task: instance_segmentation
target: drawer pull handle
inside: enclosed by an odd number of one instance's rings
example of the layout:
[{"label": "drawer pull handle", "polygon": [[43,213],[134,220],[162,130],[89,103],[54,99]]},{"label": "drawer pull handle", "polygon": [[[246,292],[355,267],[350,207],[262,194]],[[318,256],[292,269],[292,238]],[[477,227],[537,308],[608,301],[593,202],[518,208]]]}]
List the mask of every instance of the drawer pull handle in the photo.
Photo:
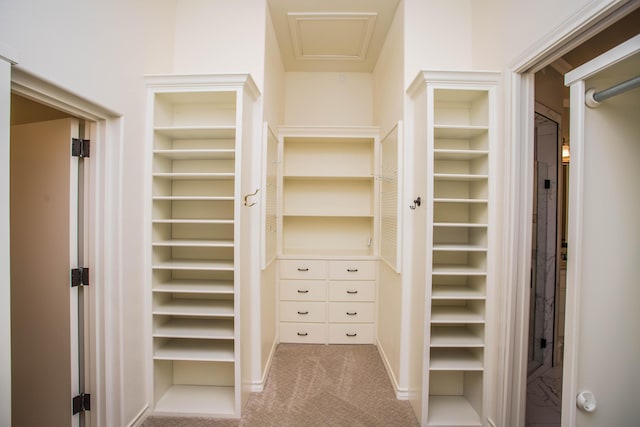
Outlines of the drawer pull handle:
[{"label": "drawer pull handle", "polygon": [[357,315],[357,312],[346,312],[347,315],[352,316]]},{"label": "drawer pull handle", "polygon": [[357,333],[346,333],[346,336],[349,337],[356,337],[357,335]]},{"label": "drawer pull handle", "polygon": [[297,335],[303,337],[308,336],[308,333],[304,332],[298,332]]},{"label": "drawer pull handle", "polygon": [[310,312],[306,311],[298,311],[297,313],[300,315],[306,315]]},{"label": "drawer pull handle", "polygon": [[353,269],[349,269],[348,267],[347,272],[357,272],[358,270],[357,268]]},{"label": "drawer pull handle", "polygon": [[349,294],[356,294],[359,292],[356,290],[347,290],[346,293]]},{"label": "drawer pull handle", "polygon": [[309,292],[308,290],[300,290],[300,289],[296,291],[300,294],[305,294]]},{"label": "drawer pull handle", "polygon": [[298,268],[296,269],[300,272],[305,272],[309,271],[309,268]]}]

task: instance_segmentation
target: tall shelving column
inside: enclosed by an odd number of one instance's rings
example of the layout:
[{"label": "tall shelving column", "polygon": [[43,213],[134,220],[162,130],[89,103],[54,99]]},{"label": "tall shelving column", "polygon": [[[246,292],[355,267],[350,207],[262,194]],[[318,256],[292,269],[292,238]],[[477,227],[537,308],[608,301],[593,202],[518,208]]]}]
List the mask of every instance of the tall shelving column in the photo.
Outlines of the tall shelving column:
[{"label": "tall shelving column", "polygon": [[198,76],[193,81],[186,76],[149,77],[150,140],[151,145],[150,274],[151,341],[154,414],[163,414],[232,417],[239,416],[240,396],[238,269],[241,226],[239,222],[242,131],[243,88],[253,84],[247,75],[223,78]]},{"label": "tall shelving column", "polygon": [[431,264],[427,280],[427,293],[430,297],[429,329],[424,333],[429,339],[425,382],[428,393],[425,410],[426,425],[434,427],[455,426],[482,426],[486,417],[486,405],[489,377],[487,373],[490,362],[486,358],[490,326],[486,306],[491,295],[492,263],[496,262],[493,247],[495,226],[493,222],[492,159],[495,143],[495,102],[498,74],[483,72],[423,72],[418,78],[420,86],[425,89],[427,138],[429,194],[427,216]]}]

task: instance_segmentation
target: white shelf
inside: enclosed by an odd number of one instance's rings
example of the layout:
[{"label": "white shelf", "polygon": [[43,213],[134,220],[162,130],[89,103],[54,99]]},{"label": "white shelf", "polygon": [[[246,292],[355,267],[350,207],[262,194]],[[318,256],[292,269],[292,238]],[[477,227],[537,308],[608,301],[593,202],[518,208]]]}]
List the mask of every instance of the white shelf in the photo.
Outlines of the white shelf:
[{"label": "white shelf", "polygon": [[218,126],[158,126],[153,129],[158,134],[166,136],[175,139],[226,139],[235,138],[235,126],[231,125],[230,126],[222,125]]},{"label": "white shelf", "polygon": [[233,281],[222,281],[200,280],[185,280],[175,279],[163,282],[156,282],[153,288],[153,292],[160,293],[164,292],[169,293],[177,292],[178,293],[214,294],[234,294],[234,286]]},{"label": "white shelf", "polygon": [[476,204],[474,203],[481,204],[486,204],[489,200],[485,198],[472,199],[464,198],[434,198],[434,203],[449,203],[472,204]]},{"label": "white shelf", "polygon": [[158,224],[234,224],[235,221],[232,219],[176,219],[170,218],[172,219],[153,219],[151,223]]},{"label": "white shelf", "polygon": [[434,128],[434,137],[444,139],[471,139],[482,135],[488,132],[488,126],[468,126],[446,125],[440,125],[436,124]]},{"label": "white shelf", "polygon": [[459,227],[480,228],[487,228],[487,223],[480,223],[460,222],[436,222],[432,225],[435,227]]},{"label": "white shelf", "polygon": [[203,339],[199,340],[191,339],[170,339],[157,345],[154,351],[154,360],[161,360],[207,361],[218,362],[234,362],[234,346],[233,341],[207,340]]},{"label": "white shelf", "polygon": [[442,323],[454,323],[459,324],[484,323],[484,315],[481,313],[475,312],[464,306],[433,306],[431,313],[431,324]]},{"label": "white shelf", "polygon": [[434,178],[437,182],[438,180],[447,181],[480,181],[488,179],[488,175],[484,174],[465,174],[443,173],[434,173]]},{"label": "white shelf", "polygon": [[427,425],[431,427],[480,427],[483,425],[479,415],[464,396],[433,396],[429,396],[428,416]]},{"label": "white shelf", "polygon": [[487,247],[483,245],[459,244],[433,244],[433,251],[452,251],[475,252],[487,252]]},{"label": "white shelf", "polygon": [[456,265],[438,265],[433,267],[433,275],[456,275],[477,276],[486,275],[486,269],[477,267]]},{"label": "white shelf", "polygon": [[432,299],[436,300],[441,299],[457,299],[464,300],[485,299],[484,291],[475,287],[460,285],[433,285],[432,290]]},{"label": "white shelf", "polygon": [[173,318],[154,328],[153,336],[163,338],[182,338],[205,339],[223,339],[234,340],[234,327],[233,320],[207,319],[203,319],[193,318],[189,319],[181,318]]},{"label": "white shelf", "polygon": [[170,240],[156,241],[151,244],[154,246],[183,247],[234,247],[234,243],[233,240],[186,240],[174,239]]},{"label": "white shelf", "polygon": [[[162,201],[233,201],[235,198],[232,196],[153,196],[153,200]],[[168,218],[163,221],[171,221],[174,219]]]},{"label": "white shelf", "polygon": [[173,385],[159,398],[155,405],[155,409],[154,413],[161,415],[175,415],[188,413],[192,415],[208,416],[217,415],[225,415],[232,416],[235,412],[235,387],[211,386],[187,385]]},{"label": "white shelf", "polygon": [[154,156],[166,158],[174,160],[202,160],[235,159],[235,149],[157,149],[153,151]]},{"label": "white shelf", "polygon": [[230,180],[235,177],[235,173],[212,173],[204,172],[202,173],[154,173],[153,177],[157,179],[185,180]]},{"label": "white shelf", "polygon": [[429,369],[432,371],[483,371],[483,363],[478,357],[468,350],[463,348],[432,348],[431,352]]},{"label": "white shelf", "polygon": [[446,326],[434,326],[431,333],[431,338],[430,347],[483,347],[484,343],[483,338],[472,331],[464,327]]},{"label": "white shelf", "polygon": [[437,160],[472,160],[485,157],[489,154],[487,150],[474,150],[452,149],[434,149],[434,158]]},{"label": "white shelf", "polygon": [[188,270],[201,270],[224,271],[234,271],[234,262],[230,260],[172,260],[170,261],[154,263],[152,266],[153,269]]},{"label": "white shelf", "polygon": [[234,307],[233,300],[190,299],[170,299],[165,302],[157,302],[153,307],[151,314],[158,315],[193,316],[224,317],[230,318],[234,316]]}]

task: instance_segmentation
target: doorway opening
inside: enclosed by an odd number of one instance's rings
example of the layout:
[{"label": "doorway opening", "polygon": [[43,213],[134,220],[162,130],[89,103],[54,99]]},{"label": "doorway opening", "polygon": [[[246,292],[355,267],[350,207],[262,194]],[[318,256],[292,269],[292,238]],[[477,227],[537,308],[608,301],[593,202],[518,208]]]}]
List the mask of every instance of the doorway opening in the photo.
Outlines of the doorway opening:
[{"label": "doorway opening", "polygon": [[[10,180],[11,343],[12,421],[13,425],[76,425],[81,427],[90,424],[84,410],[91,406],[81,394],[89,392],[90,373],[89,342],[85,335],[89,328],[89,297],[84,288],[89,280],[82,280],[78,287],[72,282],[73,270],[88,263],[90,236],[87,232],[88,214],[85,193],[90,171],[82,156],[71,155],[74,140],[84,139],[90,124],[65,112],[13,93],[11,97]],[[33,410],[33,401],[39,401],[37,412]],[[75,396],[81,396],[77,407]]]},{"label": "doorway opening", "polygon": [[[561,425],[562,411],[568,408],[562,398],[564,375],[563,362],[564,352],[567,261],[570,257],[571,248],[567,246],[567,232],[570,150],[569,117],[570,113],[569,90],[564,84],[564,75],[572,70],[636,35],[640,24],[640,9],[637,8],[545,66],[541,63],[535,74],[531,74],[536,105],[533,114],[533,147],[527,147],[531,152],[531,248],[531,261],[527,297],[526,366],[526,396],[519,403],[525,407],[525,427],[542,424],[552,427]],[[578,331],[565,331],[569,335]]]},{"label": "doorway opening", "polygon": [[566,292],[566,262],[562,261],[561,249],[565,240],[563,217],[566,196],[562,163],[562,114],[537,103],[534,122],[534,143],[532,235],[532,248],[529,317],[529,331],[527,377],[526,425],[544,424],[560,426],[561,417],[562,365],[562,352],[564,336],[564,296]]}]

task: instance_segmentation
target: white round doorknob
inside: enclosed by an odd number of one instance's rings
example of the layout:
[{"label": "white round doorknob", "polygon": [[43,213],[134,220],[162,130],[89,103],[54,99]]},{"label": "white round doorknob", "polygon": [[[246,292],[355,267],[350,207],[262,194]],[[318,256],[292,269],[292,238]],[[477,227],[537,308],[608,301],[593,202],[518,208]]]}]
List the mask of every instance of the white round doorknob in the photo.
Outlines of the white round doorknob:
[{"label": "white round doorknob", "polygon": [[586,412],[591,412],[595,411],[597,404],[595,397],[593,393],[589,391],[581,391],[577,396],[576,404],[578,408]]}]

